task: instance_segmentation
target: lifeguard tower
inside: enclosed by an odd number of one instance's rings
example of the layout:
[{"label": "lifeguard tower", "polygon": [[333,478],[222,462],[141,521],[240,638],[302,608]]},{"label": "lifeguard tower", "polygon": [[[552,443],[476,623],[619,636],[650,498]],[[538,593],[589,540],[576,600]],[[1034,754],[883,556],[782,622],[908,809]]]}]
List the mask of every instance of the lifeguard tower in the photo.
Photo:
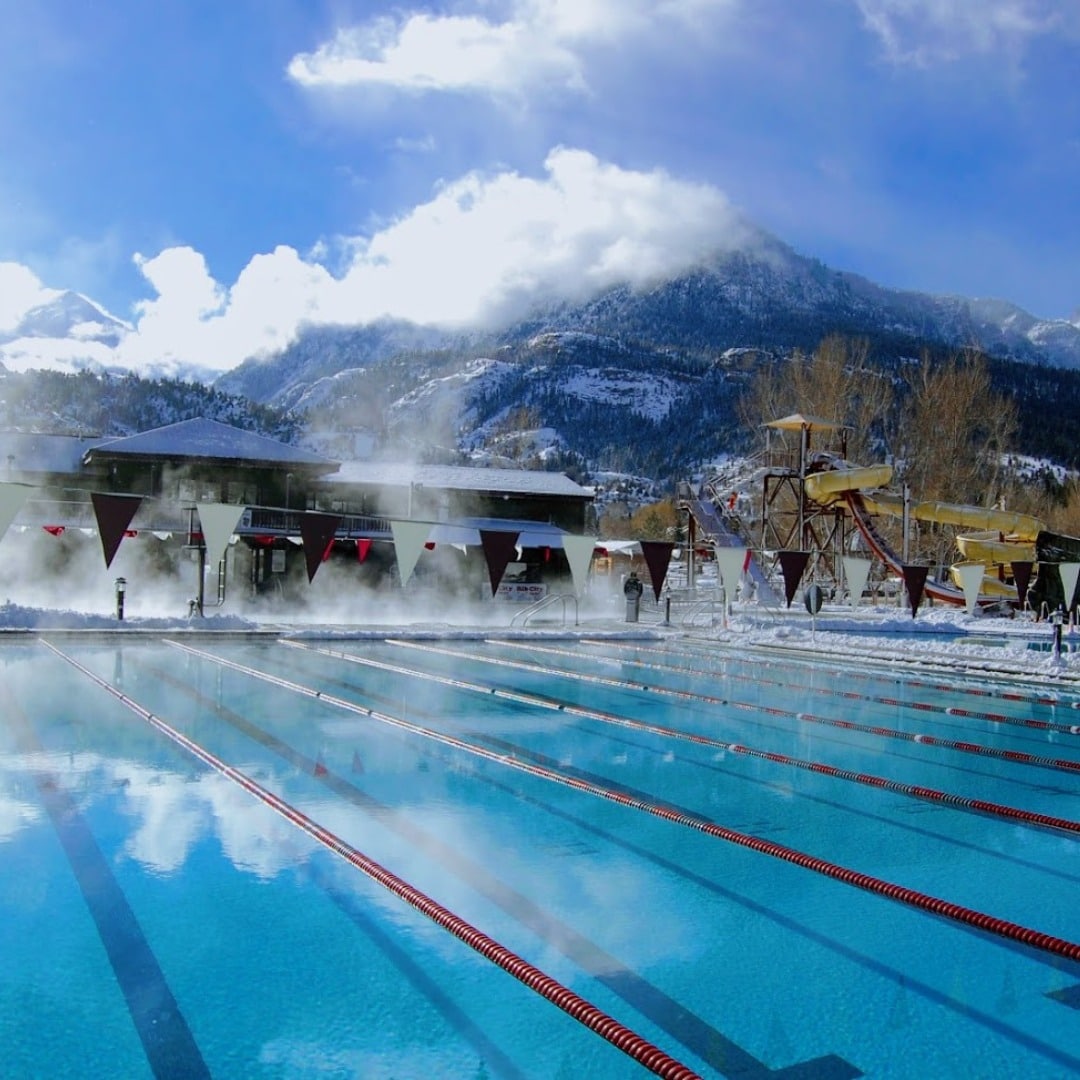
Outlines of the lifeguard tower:
[{"label": "lifeguard tower", "polygon": [[820,502],[807,494],[807,478],[825,465],[846,459],[848,427],[837,422],[801,413],[795,413],[765,423],[766,443],[760,475],[762,486],[760,514],[761,518],[759,543],[763,552],[801,551],[809,554],[807,570],[812,580],[833,585],[840,581],[840,559],[845,549],[848,519],[840,502]]}]

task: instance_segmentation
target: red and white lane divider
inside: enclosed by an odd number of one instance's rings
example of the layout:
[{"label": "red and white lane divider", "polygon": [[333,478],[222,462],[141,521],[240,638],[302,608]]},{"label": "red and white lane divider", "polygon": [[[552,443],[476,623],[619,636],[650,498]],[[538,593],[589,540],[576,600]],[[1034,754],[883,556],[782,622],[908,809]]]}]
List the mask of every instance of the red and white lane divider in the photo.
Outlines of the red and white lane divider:
[{"label": "red and white lane divider", "polygon": [[[1010,684],[1045,679],[1045,675],[1036,676],[1030,671],[1011,670],[988,663],[973,664],[962,659],[932,658],[926,655],[902,655],[871,650],[838,657],[844,664],[844,677],[877,682],[896,677],[895,671],[903,665],[904,682],[913,687],[1055,707],[1066,707],[1058,695],[1043,693],[1022,693],[993,686],[980,687],[962,684],[936,682],[908,676],[910,668],[947,670],[962,678],[996,679]],[[819,649],[789,644],[778,646],[770,643],[750,641],[739,644],[764,652],[783,653],[785,663],[794,662],[805,666],[819,662],[824,655],[834,662],[838,659],[836,652],[826,653]],[[1053,677],[1068,680],[1062,684],[1080,689],[1080,683],[1075,676],[1062,673]],[[853,663],[881,667],[879,672],[854,669]],[[1080,698],[1071,702],[1069,708],[1080,709]],[[772,663],[755,656],[752,663]],[[693,654],[702,656],[702,649],[696,649]],[[726,641],[709,644],[727,646]]]},{"label": "red and white lane divider", "polygon": [[[664,1080],[701,1080],[696,1073],[607,1014],[355,848],[239,770],[220,759],[43,638],[42,643],[178,745],[222,775],[239,785],[294,825],[502,969]],[[212,660],[196,650],[187,650]]]},{"label": "red and white lane divider", "polygon": [[[1080,735],[1080,724],[1066,724],[1032,718],[915,701],[905,701],[889,697],[857,694],[824,686],[809,686],[776,680],[763,680],[756,674],[743,674],[736,672],[657,663],[653,660],[631,659],[614,659],[588,656],[592,661],[651,668],[680,674],[699,675],[713,679],[724,678],[736,681],[759,683],[768,681],[768,685],[815,694],[841,697],[977,720],[1069,735]],[[1038,698],[1034,699],[1020,695],[1000,694],[1001,699],[1048,705],[1059,705],[1057,701]],[[952,691],[951,687],[905,680],[906,685],[943,692]],[[580,658],[581,654],[541,646],[533,651],[550,652],[556,655],[573,655]],[[753,660],[753,666],[771,668],[782,666],[766,660]],[[634,648],[622,643],[613,643],[614,649],[625,650]],[[682,651],[682,655],[701,656],[697,653]],[[801,669],[807,667],[805,661],[797,661]],[[665,646],[665,652],[680,652]],[[498,643],[516,647],[515,642]],[[854,677],[852,673],[845,672],[845,678]],[[585,644],[598,645],[602,643],[589,641]]]},{"label": "red and white lane divider", "polygon": [[870,774],[841,769],[825,763],[810,761],[653,723],[520,691],[509,691],[417,669],[409,668],[343,651],[301,642],[282,640],[281,644],[356,664],[424,680],[490,697],[495,696],[534,706],[638,731],[765,760],[935,803],[968,810],[1016,822],[1080,835],[1080,822],[901,782]]},{"label": "red and white lane divider", "polygon": [[672,806],[655,803],[523,760],[512,755],[502,754],[352,702],[166,638],[166,643],[188,654],[304,696],[364,716],[519,771],[582,792],[755,851],[904,904],[1056,956],[1080,962],[1080,944],[859,872],[768,840],[741,833]]},{"label": "red and white lane divider", "polygon": [[[433,652],[438,654],[547,675],[557,675],[565,679],[627,690],[643,691],[671,697],[816,724],[966,753],[1007,760],[1013,763],[1076,773],[1080,773],[1080,761],[1049,757],[915,733],[879,726],[873,726],[797,711],[645,683],[546,667],[535,663],[471,654],[458,650],[398,639],[389,639],[388,643],[399,647]],[[519,647],[516,642],[495,642],[495,644]]]}]

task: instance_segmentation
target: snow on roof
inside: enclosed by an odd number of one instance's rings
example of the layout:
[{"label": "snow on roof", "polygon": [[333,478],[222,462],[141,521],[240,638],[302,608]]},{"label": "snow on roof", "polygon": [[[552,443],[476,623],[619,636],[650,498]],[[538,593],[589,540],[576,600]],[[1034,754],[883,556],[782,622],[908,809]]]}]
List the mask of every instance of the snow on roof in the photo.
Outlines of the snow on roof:
[{"label": "snow on roof", "polygon": [[592,489],[583,487],[563,474],[536,470],[487,468],[364,461],[344,462],[337,473],[324,479],[331,484],[362,485],[405,488],[414,485],[442,489],[539,495],[557,495],[592,499]]},{"label": "snow on roof", "polygon": [[772,421],[767,422],[764,426],[782,430],[800,430],[804,428],[820,430],[836,430],[842,428],[844,424],[814,416],[800,413],[794,413],[785,417]]},{"label": "snow on roof", "polygon": [[101,441],[101,436],[83,436],[12,432],[0,432],[0,476],[6,476],[5,467],[12,474],[42,473],[47,474],[77,474],[81,472],[83,458],[87,450]]},{"label": "snow on roof", "polygon": [[452,522],[436,523],[428,536],[431,542],[476,545],[481,543],[480,531],[518,532],[517,545],[522,548],[534,548],[543,547],[562,548],[566,531],[549,523],[528,520],[467,517]]},{"label": "snow on roof", "polygon": [[258,434],[205,418],[195,418],[161,427],[129,437],[100,441],[86,451],[85,459],[88,463],[94,455],[184,458],[241,461],[279,466],[305,466],[321,472],[328,472],[337,468],[337,463],[313,453]]}]

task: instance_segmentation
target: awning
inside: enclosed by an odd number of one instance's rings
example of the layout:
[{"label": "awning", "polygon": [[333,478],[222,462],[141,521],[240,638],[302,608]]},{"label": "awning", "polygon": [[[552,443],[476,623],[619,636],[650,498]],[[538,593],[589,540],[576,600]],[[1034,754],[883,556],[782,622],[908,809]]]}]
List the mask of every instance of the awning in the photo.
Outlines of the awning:
[{"label": "awning", "polygon": [[481,546],[480,530],[499,532],[518,532],[517,546],[521,548],[562,548],[566,530],[547,523],[516,519],[476,518],[466,518],[453,522],[441,522],[433,525],[428,535],[428,541],[437,544],[462,544],[472,546]]}]

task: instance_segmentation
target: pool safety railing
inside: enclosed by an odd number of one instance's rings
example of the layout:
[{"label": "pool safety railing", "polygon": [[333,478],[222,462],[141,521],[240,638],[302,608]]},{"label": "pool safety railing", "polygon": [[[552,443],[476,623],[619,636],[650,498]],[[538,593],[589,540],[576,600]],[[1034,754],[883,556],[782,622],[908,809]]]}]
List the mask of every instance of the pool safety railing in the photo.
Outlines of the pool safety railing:
[{"label": "pool safety railing", "polygon": [[511,626],[519,625],[523,627],[527,625],[532,618],[556,604],[561,602],[562,614],[562,625],[565,626],[567,622],[567,604],[572,602],[574,613],[574,626],[579,625],[579,612],[577,596],[571,593],[551,594],[539,600],[522,610],[515,613],[510,622]]},{"label": "pool safety railing", "polygon": [[[39,639],[48,648],[176,744],[243,789],[315,840],[506,972],[653,1073],[667,1080],[701,1080],[698,1074],[557,981],[351,845],[240,770],[235,768],[136,702],[119,689],[46,640]],[[217,661],[215,657],[173,642],[186,652]],[[318,694],[336,705],[340,700]],[[225,667],[246,668],[223,661]]]}]

